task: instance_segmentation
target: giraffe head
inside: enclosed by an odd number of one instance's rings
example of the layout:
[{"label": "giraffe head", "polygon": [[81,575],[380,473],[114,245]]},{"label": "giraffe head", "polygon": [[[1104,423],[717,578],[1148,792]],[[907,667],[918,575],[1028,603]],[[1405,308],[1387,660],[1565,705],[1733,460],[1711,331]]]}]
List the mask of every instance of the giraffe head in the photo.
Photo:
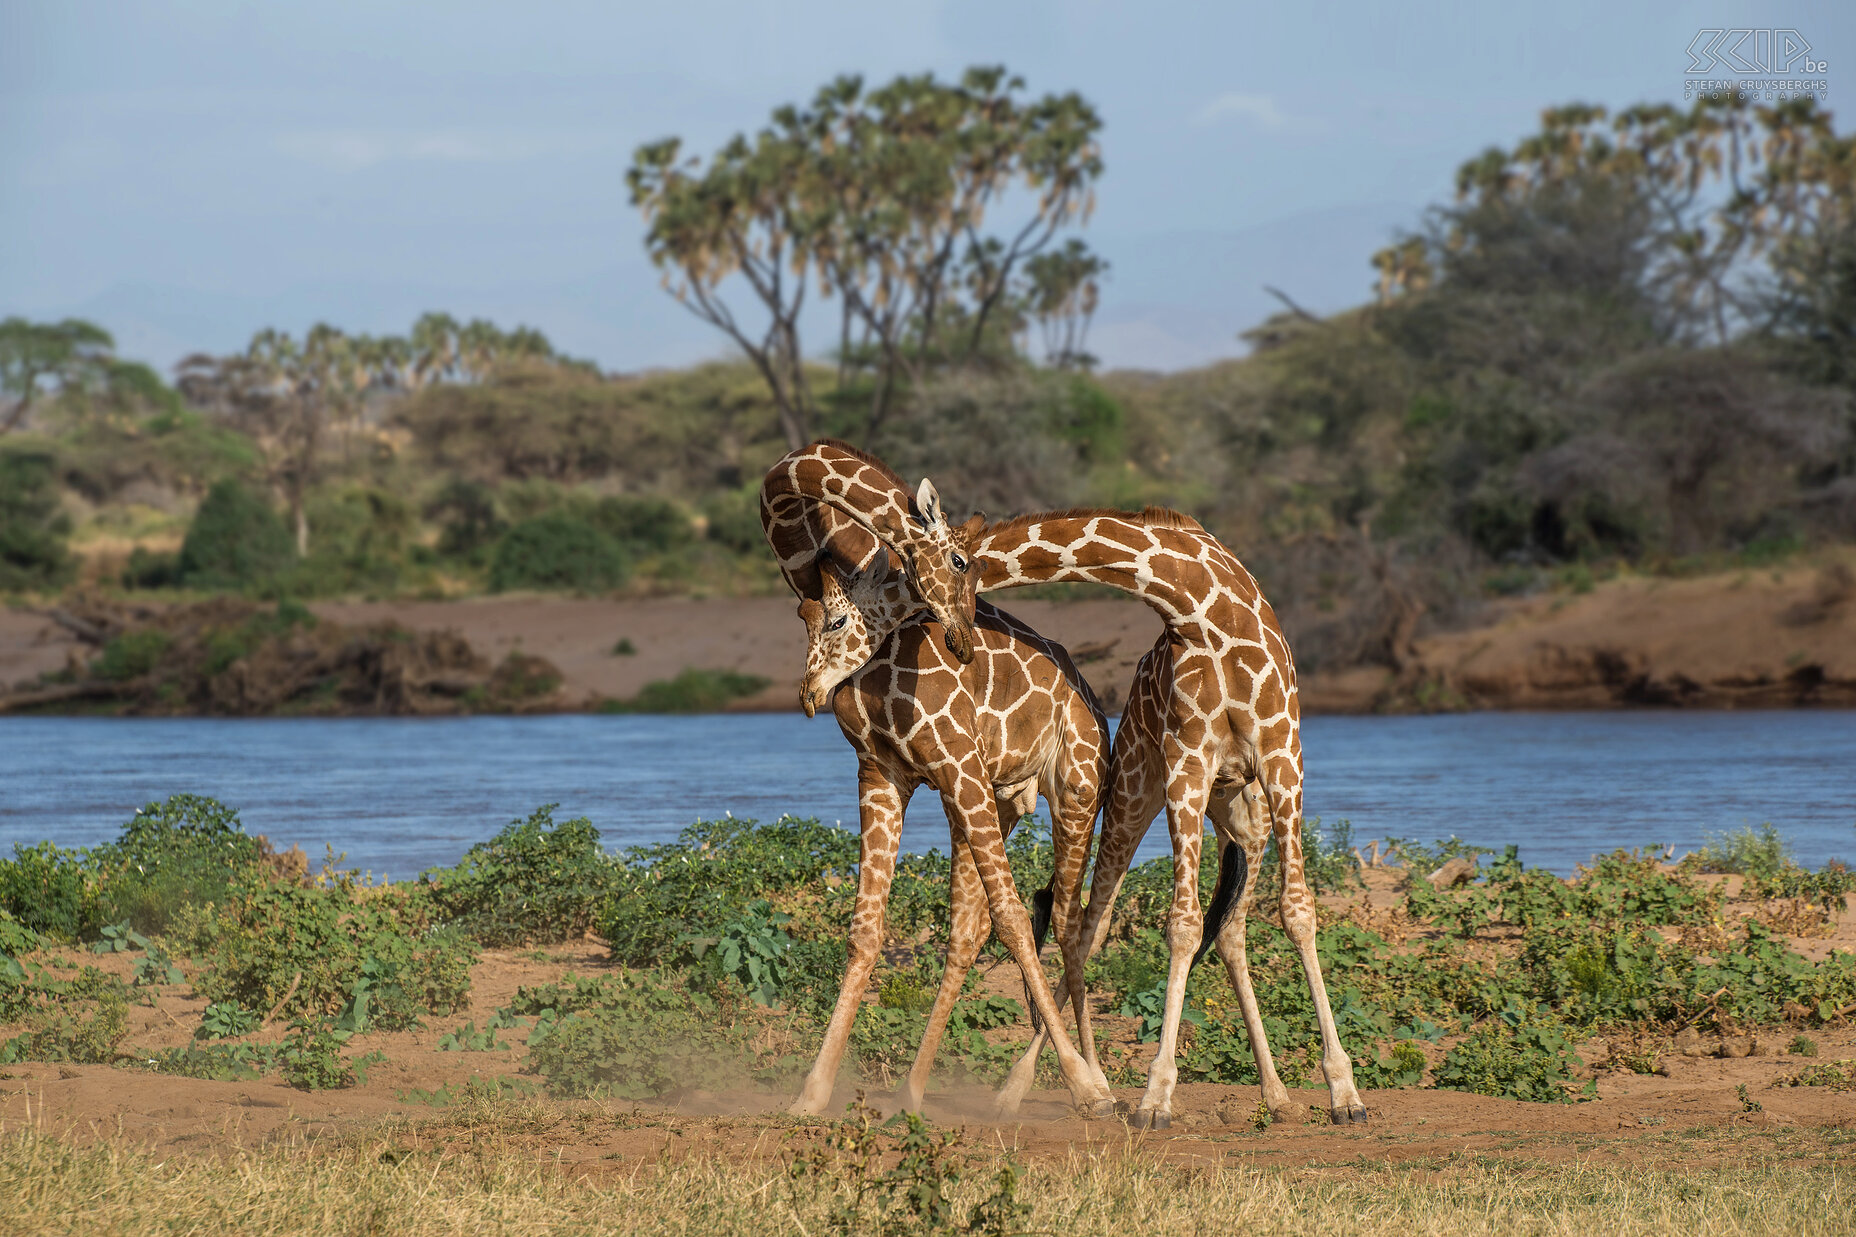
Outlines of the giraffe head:
[{"label": "giraffe head", "polygon": [[828,558],[821,564],[822,598],[802,601],[798,612],[806,627],[808,640],[806,669],[800,692],[802,707],[809,718],[828,702],[837,687],[870,659],[878,643],[889,631],[873,626],[867,615],[882,607],[881,579],[887,572],[882,554],[864,571],[846,582],[836,564]]},{"label": "giraffe head", "polygon": [[901,517],[887,509],[874,513],[870,521],[873,531],[900,555],[908,581],[915,594],[943,626],[945,646],[963,665],[971,662],[973,654],[973,629],[978,571],[972,544],[985,525],[984,517],[976,515],[957,527],[948,520],[932,482],[925,478],[920,483],[911,510]]}]

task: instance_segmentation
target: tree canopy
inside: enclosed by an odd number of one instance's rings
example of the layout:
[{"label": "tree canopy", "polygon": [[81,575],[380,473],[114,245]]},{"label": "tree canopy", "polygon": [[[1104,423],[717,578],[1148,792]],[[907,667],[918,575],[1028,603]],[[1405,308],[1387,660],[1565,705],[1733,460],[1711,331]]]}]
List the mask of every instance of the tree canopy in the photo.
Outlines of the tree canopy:
[{"label": "tree canopy", "polygon": [[[919,384],[933,367],[971,362],[998,339],[1016,334],[1027,290],[1026,265],[1048,249],[1063,230],[1087,221],[1103,165],[1097,137],[1102,123],[1091,104],[1073,92],[1027,99],[1024,80],[997,66],[968,69],[956,83],[909,75],[868,91],[861,76],[843,76],[822,87],[808,107],[782,106],[760,132],[731,139],[706,163],[684,157],[680,138],[640,146],[627,176],[632,198],[648,220],[646,247],[668,290],[696,314],[725,332],[750,358],[772,391],[787,441],[797,446],[811,436],[818,402],[805,371],[800,316],[811,293],[837,300],[839,391],[866,369],[870,379],[864,431],[880,430],[903,384]],[[1089,267],[1073,288],[1043,299],[1044,318],[1093,312],[1093,279],[1101,272],[1075,241],[1065,265],[1043,268],[1047,294],[1052,276]],[[765,315],[764,326],[749,324],[724,290],[737,275]]]}]

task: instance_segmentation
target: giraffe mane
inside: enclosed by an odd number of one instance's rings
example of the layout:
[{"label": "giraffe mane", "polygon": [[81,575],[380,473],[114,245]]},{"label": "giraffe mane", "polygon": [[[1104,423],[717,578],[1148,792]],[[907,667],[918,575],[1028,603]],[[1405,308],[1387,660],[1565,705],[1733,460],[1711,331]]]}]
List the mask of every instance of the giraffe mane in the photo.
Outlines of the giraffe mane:
[{"label": "giraffe mane", "polygon": [[1196,519],[1170,508],[1148,506],[1137,512],[1108,507],[1077,507],[1061,510],[1024,514],[986,525],[979,535],[983,538],[1004,532],[1021,530],[1033,524],[1056,520],[1098,517],[1115,517],[1148,527],[1175,528],[1210,535]]}]

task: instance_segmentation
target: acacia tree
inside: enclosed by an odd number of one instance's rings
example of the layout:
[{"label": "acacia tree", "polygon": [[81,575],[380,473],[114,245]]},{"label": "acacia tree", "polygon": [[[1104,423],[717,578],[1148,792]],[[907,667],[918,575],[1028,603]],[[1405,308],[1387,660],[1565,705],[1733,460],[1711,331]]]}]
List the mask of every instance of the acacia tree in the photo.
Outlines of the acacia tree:
[{"label": "acacia tree", "polygon": [[[759,134],[734,137],[707,165],[684,159],[679,138],[649,144],[637,150],[627,183],[647,222],[646,248],[676,299],[740,345],[768,383],[789,443],[807,441],[816,406],[804,369],[798,322],[810,291],[838,299],[840,386],[867,363],[873,374],[866,429],[875,430],[889,414],[902,383],[920,384],[930,367],[966,364],[981,354],[1021,285],[1021,266],[1050,245],[1063,228],[1086,221],[1102,166],[1095,109],[1075,93],[1024,100],[1024,81],[1000,68],[974,68],[950,85],[928,75],[906,76],[866,93],[861,77],[840,77],[820,90],[809,108],[781,107]],[[746,327],[722,290],[738,274],[761,306],[765,327]],[[1010,206],[1024,212],[997,234],[987,231],[989,217]]]},{"label": "acacia tree", "polygon": [[[1604,107],[1576,104],[1544,110],[1540,131],[1507,150],[1494,147],[1462,165],[1456,177],[1457,199],[1468,206],[1524,201],[1578,181],[1608,181],[1643,203],[1653,221],[1647,279],[1676,322],[1725,343],[1737,329],[1769,316],[1770,303],[1755,264],[1762,262],[1783,282],[1788,271],[1809,269],[1796,255],[1819,246],[1856,221],[1856,138],[1837,136],[1830,115],[1809,95],[1766,106],[1728,95],[1697,100],[1687,111],[1667,104],[1639,105],[1611,115]],[[1382,301],[1429,285],[1436,257],[1418,237],[1376,253]],[[1443,245],[1461,244],[1462,236],[1445,235]]]},{"label": "acacia tree", "polygon": [[1099,281],[1109,264],[1091,251],[1079,240],[1072,237],[1063,247],[1032,256],[1025,264],[1029,288],[1024,311],[1039,328],[1047,362],[1056,368],[1090,368],[1096,359],[1085,350],[1087,333],[1099,300]]},{"label": "acacia tree", "polygon": [[385,380],[381,361],[386,351],[368,336],[351,337],[328,324],[316,324],[300,342],[287,333],[269,329],[258,332],[243,353],[220,357],[194,353],[177,365],[177,384],[184,396],[197,405],[213,409],[250,436],[265,459],[271,483],[282,493],[288,506],[299,555],[308,553],[310,532],[306,511],[306,497],[317,475],[325,436],[331,426],[357,418],[365,391]]},{"label": "acacia tree", "polygon": [[40,397],[51,391],[106,383],[115,363],[113,337],[104,329],[81,319],[68,319],[55,323],[34,323],[16,316],[0,321],[0,394],[11,404],[0,413],[0,434],[10,433],[23,425]]}]

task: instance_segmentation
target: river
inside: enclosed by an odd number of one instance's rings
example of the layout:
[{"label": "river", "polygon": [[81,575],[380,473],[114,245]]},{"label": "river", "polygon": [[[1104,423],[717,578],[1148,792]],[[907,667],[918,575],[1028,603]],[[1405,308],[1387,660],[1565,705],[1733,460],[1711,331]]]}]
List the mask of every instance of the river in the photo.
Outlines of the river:
[{"label": "river", "polygon": [[[318,862],[330,847],[353,866],[396,879],[457,860],[467,847],[545,802],[559,803],[558,816],[587,815],[611,847],[666,840],[697,818],[811,816],[856,827],[855,760],[832,719],[777,714],[661,717],[583,715],[446,719],[196,719],[0,718],[0,855],[19,842],[83,846],[110,840],[137,805],[180,791],[209,795],[238,808],[247,830],[302,847]],[[1356,838],[1457,836],[1482,845],[1519,844],[1524,860],[1567,873],[1594,854],[1622,846],[1698,847],[1710,833],[1771,821],[1788,836],[1800,861],[1856,860],[1856,712],[1634,712],[1309,718],[1304,726],[1308,812],[1327,821],[1350,820]],[[946,824],[933,793],[918,793],[907,816],[905,848],[947,847]],[[1140,858],[1168,853],[1164,825],[1149,830]]]}]

